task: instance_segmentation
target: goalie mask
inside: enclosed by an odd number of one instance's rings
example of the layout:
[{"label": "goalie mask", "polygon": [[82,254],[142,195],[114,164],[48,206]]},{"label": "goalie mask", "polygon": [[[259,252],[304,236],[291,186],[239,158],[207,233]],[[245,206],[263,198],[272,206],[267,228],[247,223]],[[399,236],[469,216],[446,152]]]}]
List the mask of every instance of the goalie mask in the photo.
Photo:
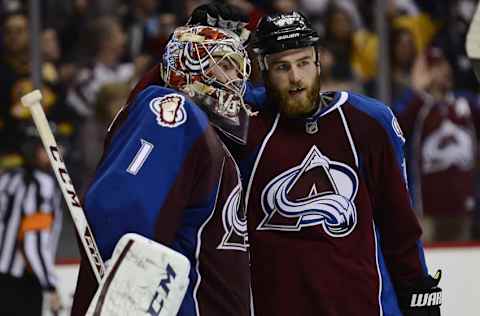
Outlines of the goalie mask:
[{"label": "goalie mask", "polygon": [[161,76],[167,85],[185,93],[200,106],[202,107],[209,117],[211,123],[234,140],[241,143],[245,143],[248,129],[248,118],[251,113],[243,101],[247,80],[250,74],[250,62],[246,51],[237,35],[229,31],[212,27],[202,26],[187,27],[183,26],[176,29],[166,46],[161,65]]}]

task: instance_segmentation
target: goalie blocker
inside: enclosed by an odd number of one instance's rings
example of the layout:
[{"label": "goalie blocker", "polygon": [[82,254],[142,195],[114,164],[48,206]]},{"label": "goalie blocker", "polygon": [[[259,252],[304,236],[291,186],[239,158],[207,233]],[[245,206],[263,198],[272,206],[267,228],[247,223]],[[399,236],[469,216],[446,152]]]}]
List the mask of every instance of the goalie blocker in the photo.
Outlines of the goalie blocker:
[{"label": "goalie blocker", "polygon": [[[116,246],[105,275],[100,284],[87,312],[86,316],[100,315],[105,316],[134,315],[140,311],[149,315],[168,316],[177,314],[188,286],[189,280],[190,263],[186,257],[171,249],[137,234],[129,233],[121,237]],[[125,302],[135,302],[135,304],[129,304]]]},{"label": "goalie blocker", "polygon": [[413,283],[411,287],[401,288],[397,289],[398,300],[404,316],[440,316],[440,307],[442,303],[442,289],[438,287],[442,275],[441,270],[438,270],[435,277],[429,276],[422,280]]}]

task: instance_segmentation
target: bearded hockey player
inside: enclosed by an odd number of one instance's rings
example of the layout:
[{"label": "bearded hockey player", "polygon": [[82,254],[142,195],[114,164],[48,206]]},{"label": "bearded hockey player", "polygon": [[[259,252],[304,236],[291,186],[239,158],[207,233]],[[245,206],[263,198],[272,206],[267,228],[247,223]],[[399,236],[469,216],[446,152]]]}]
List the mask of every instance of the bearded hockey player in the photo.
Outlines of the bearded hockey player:
[{"label": "bearded hockey player", "polygon": [[251,254],[253,299],[256,316],[309,315],[359,315],[439,315],[441,302],[440,273],[434,278],[428,275],[420,241],[421,229],[409,199],[403,151],[404,137],[394,116],[387,106],[374,99],[344,91],[320,93],[320,70],[317,47],[319,38],[307,19],[299,11],[286,14],[276,14],[264,17],[257,28],[253,46],[262,70],[266,85],[267,100],[263,112],[251,119],[246,150],[239,147],[235,150],[247,186],[246,195],[249,241]]},{"label": "bearded hockey player", "polygon": [[[246,52],[235,34],[212,27],[178,27],[168,43],[160,66],[154,69],[159,73],[149,73],[135,88],[126,107],[117,115],[108,132],[105,151],[94,180],[85,197],[85,211],[104,260],[108,260],[117,241],[126,233],[135,232],[168,246],[186,256],[191,262],[190,283],[178,315],[249,315],[250,282],[246,238],[246,219],[240,205],[241,185],[237,166],[218,136],[217,131],[228,134],[230,138],[240,142],[245,140],[248,117],[242,99],[250,69]],[[83,315],[95,291],[95,280],[85,259],[81,264],[72,315]],[[157,76],[161,76],[162,86],[153,84]],[[188,97],[193,96],[202,103],[196,104]]]}]

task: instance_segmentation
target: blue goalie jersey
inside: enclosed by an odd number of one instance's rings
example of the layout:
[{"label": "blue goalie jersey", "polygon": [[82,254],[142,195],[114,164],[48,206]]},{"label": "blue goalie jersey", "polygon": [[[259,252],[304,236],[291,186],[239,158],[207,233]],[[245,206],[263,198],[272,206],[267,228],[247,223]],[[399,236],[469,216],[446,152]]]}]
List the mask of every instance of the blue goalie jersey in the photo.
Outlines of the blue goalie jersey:
[{"label": "blue goalie jersey", "polygon": [[[85,197],[85,211],[104,260],[110,258],[116,243],[124,233],[135,232],[166,245],[186,256],[191,262],[190,285],[178,315],[249,315],[249,272],[246,239],[246,220],[244,212],[240,207],[241,185],[237,166],[215,131],[209,124],[206,114],[196,105],[176,91],[158,86],[150,86],[139,93],[133,100],[118,116],[107,136],[107,146],[93,182]],[[96,285],[86,260],[82,260],[80,274],[74,301],[73,315],[83,315],[95,290]]]}]

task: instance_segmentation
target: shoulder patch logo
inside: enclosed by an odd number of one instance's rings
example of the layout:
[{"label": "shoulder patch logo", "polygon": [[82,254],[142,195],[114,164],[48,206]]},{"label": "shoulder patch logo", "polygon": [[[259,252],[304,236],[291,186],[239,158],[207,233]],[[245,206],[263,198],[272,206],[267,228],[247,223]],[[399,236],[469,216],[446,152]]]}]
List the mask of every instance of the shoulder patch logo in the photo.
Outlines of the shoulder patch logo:
[{"label": "shoulder patch logo", "polygon": [[151,110],[156,116],[156,120],[159,125],[164,127],[173,128],[177,127],[181,125],[186,122],[187,118],[187,113],[184,107],[185,98],[181,95],[172,93],[161,97],[155,98],[151,100],[149,105]]},{"label": "shoulder patch logo", "polygon": [[393,116],[392,121],[392,127],[396,134],[402,141],[404,144],[406,141],[399,123],[395,116]]},{"label": "shoulder patch logo", "polygon": [[392,117],[391,124],[394,131],[398,138],[399,137],[402,141],[404,144],[406,141],[399,123],[396,117],[390,108],[387,109]]}]

